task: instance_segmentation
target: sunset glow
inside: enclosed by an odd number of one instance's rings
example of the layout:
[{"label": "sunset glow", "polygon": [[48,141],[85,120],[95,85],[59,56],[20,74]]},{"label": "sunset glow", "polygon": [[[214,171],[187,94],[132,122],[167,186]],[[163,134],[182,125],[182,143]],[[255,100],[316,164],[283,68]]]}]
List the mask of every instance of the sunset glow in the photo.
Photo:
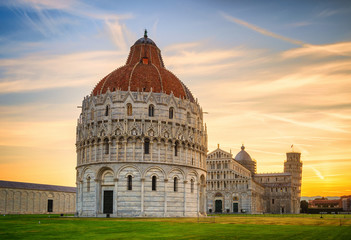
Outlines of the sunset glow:
[{"label": "sunset glow", "polygon": [[346,1],[320,1],[313,3],[298,1],[253,1],[249,3],[241,1],[155,1],[152,8],[143,1],[133,3],[114,1],[79,1],[14,0],[1,2],[0,63],[0,180],[18,181],[58,185],[75,186],[76,151],[75,146],[76,122],[81,110],[77,108],[99,80],[113,70],[125,64],[131,46],[141,37],[145,28],[161,50],[165,66],[187,85],[203,108],[208,131],[209,151],[216,149],[218,143],[223,150],[236,154],[244,143],[248,152],[257,162],[258,172],[281,172],[286,158],[285,153],[292,150],[300,152],[303,163],[302,196],[338,196],[351,194],[350,172],[351,168],[351,50],[351,4]]}]

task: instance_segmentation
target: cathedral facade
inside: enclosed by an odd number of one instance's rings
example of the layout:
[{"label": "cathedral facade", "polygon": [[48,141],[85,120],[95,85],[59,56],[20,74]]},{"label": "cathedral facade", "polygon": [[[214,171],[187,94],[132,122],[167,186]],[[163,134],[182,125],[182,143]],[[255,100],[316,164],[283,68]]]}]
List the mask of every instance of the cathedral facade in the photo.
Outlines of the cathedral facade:
[{"label": "cathedral facade", "polygon": [[144,37],[136,41],[131,48],[125,65],[111,72],[98,83],[90,95],[84,98],[82,105],[82,112],[78,120],[76,136],[77,165],[76,169],[77,189],[76,208],[78,216],[89,217],[101,216],[122,217],[191,217],[206,214],[206,170],[207,134],[203,122],[203,114],[202,109],[189,90],[176,76],[165,68],[160,50],[145,32]]},{"label": "cathedral facade", "polygon": [[233,158],[232,154],[222,150],[219,147],[208,155],[207,160],[207,209],[208,213],[249,213],[253,214],[262,213],[293,213],[295,214],[300,212],[300,205],[302,170],[301,154],[296,152],[290,152],[286,153],[287,158],[284,164],[284,172],[280,173],[256,173],[256,163],[246,151],[244,146],[241,147],[241,151]]}]

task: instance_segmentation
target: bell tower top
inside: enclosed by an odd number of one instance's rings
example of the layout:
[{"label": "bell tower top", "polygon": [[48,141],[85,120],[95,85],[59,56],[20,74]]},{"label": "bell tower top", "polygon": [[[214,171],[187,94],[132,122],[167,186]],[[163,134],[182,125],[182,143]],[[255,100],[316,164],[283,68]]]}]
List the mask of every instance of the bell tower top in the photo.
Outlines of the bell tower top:
[{"label": "bell tower top", "polygon": [[287,161],[290,162],[300,162],[301,154],[302,153],[296,152],[288,152],[286,153],[287,159]]}]

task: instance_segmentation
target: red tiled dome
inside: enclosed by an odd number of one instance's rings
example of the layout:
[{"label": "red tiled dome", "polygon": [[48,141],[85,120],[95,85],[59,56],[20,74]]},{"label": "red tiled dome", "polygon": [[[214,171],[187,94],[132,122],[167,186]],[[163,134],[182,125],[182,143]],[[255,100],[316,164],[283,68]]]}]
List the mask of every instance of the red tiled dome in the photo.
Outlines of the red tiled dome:
[{"label": "red tiled dome", "polygon": [[149,92],[152,88],[152,92],[171,94],[173,91],[174,96],[180,98],[188,99],[194,103],[194,99],[191,93],[185,85],[171,72],[167,70],[164,66],[161,54],[161,52],[154,42],[145,34],[143,38],[137,40],[131,48],[127,61],[125,65],[115,70],[103,78],[96,86],[92,92],[94,96],[106,93],[108,89],[112,91],[120,90],[125,91],[140,91]]}]

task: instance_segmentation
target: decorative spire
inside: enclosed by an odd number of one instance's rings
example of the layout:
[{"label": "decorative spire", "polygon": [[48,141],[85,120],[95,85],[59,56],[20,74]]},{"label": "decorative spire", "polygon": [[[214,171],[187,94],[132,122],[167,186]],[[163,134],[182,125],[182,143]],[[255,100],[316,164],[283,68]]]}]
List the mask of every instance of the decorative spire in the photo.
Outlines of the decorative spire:
[{"label": "decorative spire", "polygon": [[147,33],[147,29],[145,29],[144,32],[144,38],[148,38]]},{"label": "decorative spire", "polygon": [[241,150],[245,150],[245,148],[244,144],[242,144],[241,149]]}]

